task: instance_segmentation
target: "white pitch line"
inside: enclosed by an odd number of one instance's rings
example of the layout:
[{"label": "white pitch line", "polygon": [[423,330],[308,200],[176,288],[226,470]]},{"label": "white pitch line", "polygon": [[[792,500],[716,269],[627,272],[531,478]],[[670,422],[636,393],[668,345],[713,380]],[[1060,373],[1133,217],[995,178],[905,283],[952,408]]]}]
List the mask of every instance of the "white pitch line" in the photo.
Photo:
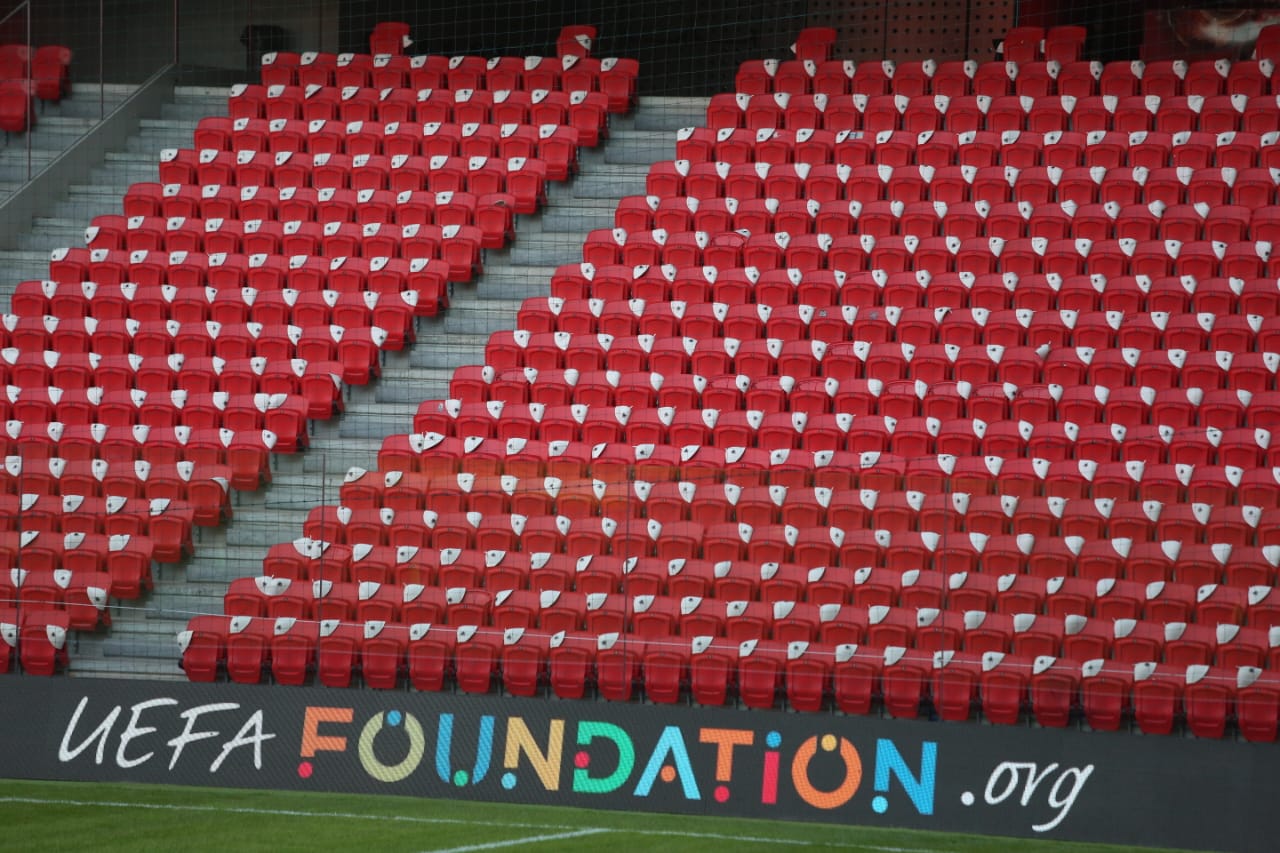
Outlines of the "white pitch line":
[{"label": "white pitch line", "polygon": [[814,847],[825,847],[837,849],[878,851],[880,853],[941,853],[941,851],[930,849],[881,846],[854,842],[850,843],[804,841],[793,839],[731,835],[714,833],[668,830],[614,828],[610,831],[632,833],[653,836],[665,836],[739,842],[760,843]]},{"label": "white pitch line", "polygon": [[303,810],[268,809],[248,807],[225,807],[177,804],[165,804],[112,801],[93,801],[66,799],[50,799],[19,797],[0,797],[0,803],[44,804],[91,807],[237,814],[291,817],[344,819],[374,821],[385,821],[390,820],[411,823],[464,825],[469,826],[484,825],[507,828],[524,829],[573,829],[568,825],[555,825],[509,822],[475,821],[452,818],[442,818],[338,812],[323,812]]},{"label": "white pitch line", "polygon": [[[596,827],[584,829],[569,825],[514,822],[478,821],[461,819],[361,813],[179,804],[7,796],[0,796],[0,803],[33,804],[188,812],[373,821],[393,821],[429,825],[454,825],[543,830],[570,830],[575,834],[591,834],[604,832],[623,833],[661,837],[677,837],[745,843],[764,843],[788,846],[817,846],[835,849],[877,851],[881,853],[940,853],[929,849],[893,847],[859,843],[813,842],[784,838],[732,835],[716,833],[619,827]],[[491,849],[488,845],[452,849],[456,853],[466,850]],[[499,847],[533,840],[523,839],[516,842],[492,842]]]},{"label": "white pitch line", "polygon": [[481,851],[521,845],[537,844],[543,842],[567,839],[597,834],[611,831],[603,828],[588,828],[572,832],[535,836],[455,847],[433,851],[429,853],[472,853],[472,851]]}]

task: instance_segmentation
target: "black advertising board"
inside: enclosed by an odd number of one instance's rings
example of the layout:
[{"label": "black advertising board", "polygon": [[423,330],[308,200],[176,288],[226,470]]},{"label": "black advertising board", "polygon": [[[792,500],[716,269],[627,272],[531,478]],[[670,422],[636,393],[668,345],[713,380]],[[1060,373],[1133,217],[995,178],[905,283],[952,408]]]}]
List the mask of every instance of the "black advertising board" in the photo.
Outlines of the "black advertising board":
[{"label": "black advertising board", "polygon": [[0,775],[11,778],[153,783],[363,793],[806,821],[1143,845],[1260,851],[1275,849],[1264,814],[1280,793],[1274,746],[1240,742],[785,712],[409,692],[9,676],[0,683],[5,722],[0,731]]}]

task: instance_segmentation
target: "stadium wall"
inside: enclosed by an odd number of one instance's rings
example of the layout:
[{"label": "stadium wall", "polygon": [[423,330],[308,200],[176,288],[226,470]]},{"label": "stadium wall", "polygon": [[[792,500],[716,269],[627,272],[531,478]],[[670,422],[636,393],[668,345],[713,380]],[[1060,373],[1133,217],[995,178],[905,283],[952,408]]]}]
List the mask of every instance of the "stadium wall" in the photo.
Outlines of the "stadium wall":
[{"label": "stadium wall", "polygon": [[509,697],[111,680],[25,678],[7,684],[10,699],[21,693],[25,717],[41,724],[0,728],[0,764],[9,776],[40,780],[148,783],[360,793],[807,821],[1138,845],[1245,851],[1274,850],[1270,827],[1258,818],[1280,794],[1274,746],[1218,741],[761,711],[537,700]]}]

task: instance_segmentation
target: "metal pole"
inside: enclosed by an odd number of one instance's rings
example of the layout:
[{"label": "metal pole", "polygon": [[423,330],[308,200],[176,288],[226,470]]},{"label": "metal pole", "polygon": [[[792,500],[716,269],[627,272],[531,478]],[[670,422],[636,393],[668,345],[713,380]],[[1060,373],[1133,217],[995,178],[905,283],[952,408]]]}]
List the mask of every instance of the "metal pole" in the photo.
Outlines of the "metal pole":
[{"label": "metal pole", "polygon": [[[30,180],[32,176],[32,143],[31,138],[35,120],[33,93],[28,89],[25,107],[27,112],[26,155],[26,180]],[[26,65],[26,73],[29,84],[32,67],[32,29],[31,12],[29,0],[23,3],[26,8],[26,35],[25,39],[27,53],[25,61]]]},{"label": "metal pole", "polygon": [[105,118],[105,41],[104,31],[105,23],[105,11],[104,6],[105,0],[99,0],[99,37],[98,70],[100,111],[99,120]]}]

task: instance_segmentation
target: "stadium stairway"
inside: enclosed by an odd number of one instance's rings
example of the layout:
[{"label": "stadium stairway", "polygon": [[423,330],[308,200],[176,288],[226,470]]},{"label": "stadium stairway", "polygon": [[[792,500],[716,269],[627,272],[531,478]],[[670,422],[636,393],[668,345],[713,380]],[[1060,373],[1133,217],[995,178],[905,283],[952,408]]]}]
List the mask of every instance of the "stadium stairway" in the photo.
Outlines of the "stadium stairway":
[{"label": "stadium stairway", "polygon": [[136,86],[121,84],[73,84],[70,95],[59,102],[40,102],[36,110],[36,125],[27,134],[7,134],[0,150],[0,203],[6,199],[24,183],[28,176],[39,172],[92,128],[104,114],[109,113],[135,90]]},{"label": "stadium stairway", "polygon": [[[226,112],[226,90],[222,88],[179,87],[172,102],[164,106],[159,117],[142,119],[136,132],[129,137],[123,150],[104,152],[101,164],[93,170],[88,182],[71,185],[66,196],[55,203],[47,216],[35,218],[32,230],[18,238],[16,250],[0,252],[0,263],[7,272],[0,281],[0,298],[7,310],[15,285],[22,280],[47,278],[50,252],[54,248],[84,246],[84,231],[94,216],[120,212],[123,196],[132,182],[156,180],[158,156],[162,148],[190,145],[197,122],[202,116]],[[92,118],[74,118],[75,112],[98,111],[98,98],[91,96],[79,102],[74,94],[70,99],[47,108],[38,120],[32,140],[52,140],[39,149],[48,162],[61,151],[52,144],[61,140],[44,136],[65,127],[76,129],[75,136],[64,140],[63,149],[92,125]],[[25,150],[14,137],[0,159],[0,188],[9,193],[7,159],[25,157]],[[107,87],[108,96],[121,101],[128,92]]]},{"label": "stadium stairway", "polygon": [[[592,228],[613,227],[613,213],[622,195],[643,194],[650,163],[673,157],[677,129],[703,123],[707,99],[642,97],[632,114],[611,117],[609,140],[597,149],[581,149],[579,174],[569,183],[548,185],[548,204],[538,215],[518,217],[515,241],[505,249],[486,251],[484,274],[472,282],[453,285],[450,308],[435,317],[419,319],[416,345],[399,352],[385,352],[381,379],[368,385],[348,387],[345,413],[327,422],[316,422],[309,451],[273,457],[273,482],[254,493],[232,492],[235,519],[220,528],[196,528],[196,555],[182,565],[153,565],[155,589],[133,609],[114,605],[111,631],[77,637],[69,675],[183,679],[174,638],[193,614],[222,612],[222,598],[231,579],[258,574],[269,546],[300,536],[307,511],[321,503],[335,503],[345,473],[353,466],[374,470],[378,450],[386,434],[408,430],[421,400],[448,397],[448,383],[456,366],[482,363],[484,347],[491,332],[512,328],[523,299],[549,295],[549,281],[557,265],[579,262],[585,237]],[[46,276],[49,249],[82,244],[83,230],[94,215],[117,211],[130,183],[155,179],[157,158],[161,148],[189,146],[197,122],[202,116],[226,114],[226,90],[181,87],[158,119],[144,120],[124,151],[108,152],[90,184],[74,186],[50,218],[40,219],[18,252],[0,252],[0,262],[11,270],[0,287],[0,297],[6,305],[16,281]]]}]

